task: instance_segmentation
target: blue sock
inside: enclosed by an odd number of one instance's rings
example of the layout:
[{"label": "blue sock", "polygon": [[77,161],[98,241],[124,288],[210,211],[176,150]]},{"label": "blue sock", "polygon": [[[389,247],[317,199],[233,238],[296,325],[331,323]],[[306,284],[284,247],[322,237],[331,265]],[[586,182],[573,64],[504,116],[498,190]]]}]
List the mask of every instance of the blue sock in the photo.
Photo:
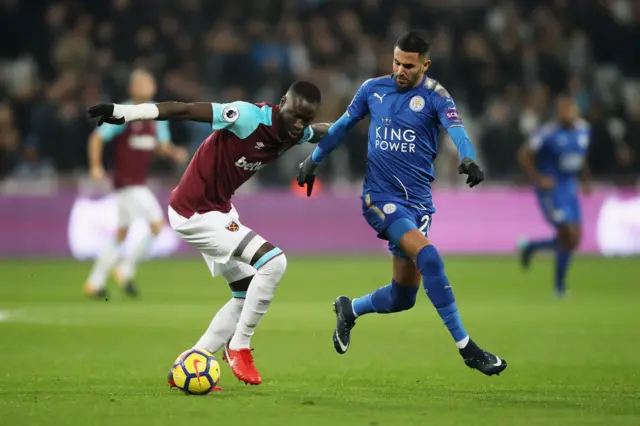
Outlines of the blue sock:
[{"label": "blue sock", "polygon": [[569,250],[558,248],[556,252],[555,282],[556,291],[563,294],[566,289],[566,282],[565,282],[568,269],[570,264],[572,252]]},{"label": "blue sock", "polygon": [[427,295],[436,309],[457,344],[469,336],[464,329],[450,284],[444,272],[444,265],[438,252],[433,245],[427,245],[419,253],[417,257],[417,265],[423,277],[423,285]]},{"label": "blue sock", "polygon": [[556,238],[552,238],[550,239],[534,240],[527,243],[526,250],[533,254],[534,253],[540,250],[551,250],[556,248],[557,242]]},{"label": "blue sock", "polygon": [[371,293],[353,300],[352,304],[355,315],[360,316],[369,313],[378,313],[383,314],[403,311],[412,308],[415,304],[418,287],[403,286],[392,280],[392,284],[379,288]]}]

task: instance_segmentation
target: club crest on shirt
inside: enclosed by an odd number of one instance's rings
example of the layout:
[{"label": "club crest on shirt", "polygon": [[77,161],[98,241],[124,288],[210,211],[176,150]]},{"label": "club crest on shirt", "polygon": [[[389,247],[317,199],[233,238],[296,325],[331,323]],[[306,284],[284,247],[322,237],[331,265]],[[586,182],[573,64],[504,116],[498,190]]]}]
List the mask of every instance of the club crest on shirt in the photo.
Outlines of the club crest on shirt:
[{"label": "club crest on shirt", "polygon": [[395,204],[391,203],[388,203],[383,206],[383,212],[386,214],[391,214],[395,212],[397,208]]},{"label": "club crest on shirt", "polygon": [[224,120],[225,121],[229,123],[233,123],[237,121],[239,117],[239,111],[236,107],[230,106],[226,106],[222,112],[222,116]]},{"label": "club crest on shirt", "polygon": [[409,108],[415,112],[417,112],[422,111],[425,105],[425,101],[423,97],[421,96],[414,96],[410,101]]},{"label": "club crest on shirt", "polygon": [[231,232],[236,232],[239,230],[239,226],[235,221],[232,221],[228,224],[227,224],[225,228]]}]

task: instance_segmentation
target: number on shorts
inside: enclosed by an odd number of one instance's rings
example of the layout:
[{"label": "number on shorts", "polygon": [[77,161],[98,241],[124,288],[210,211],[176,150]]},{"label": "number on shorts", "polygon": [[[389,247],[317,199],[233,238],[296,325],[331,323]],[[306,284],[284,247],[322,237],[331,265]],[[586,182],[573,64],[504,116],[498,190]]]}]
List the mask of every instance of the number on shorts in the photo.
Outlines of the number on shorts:
[{"label": "number on shorts", "polygon": [[430,219],[430,215],[424,215],[421,219],[422,224],[418,230],[426,236],[428,236],[427,235],[429,228]]}]

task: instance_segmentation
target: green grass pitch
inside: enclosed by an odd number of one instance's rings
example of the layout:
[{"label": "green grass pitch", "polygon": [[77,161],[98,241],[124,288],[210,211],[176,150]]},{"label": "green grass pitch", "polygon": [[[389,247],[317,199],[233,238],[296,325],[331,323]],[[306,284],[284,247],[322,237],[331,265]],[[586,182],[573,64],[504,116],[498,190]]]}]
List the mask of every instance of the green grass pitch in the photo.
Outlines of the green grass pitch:
[{"label": "green grass pitch", "polygon": [[290,259],[288,272],[254,338],[256,364],[265,380],[258,388],[241,385],[221,361],[223,392],[200,397],[186,396],[167,387],[165,374],[175,357],[197,340],[216,311],[230,295],[223,280],[213,280],[201,260],[170,260],[142,264],[138,279],[143,297],[137,301],[127,300],[111,284],[112,296],[108,302],[85,300],[81,287],[91,265],[69,261],[0,261],[0,423],[7,426],[36,425],[280,425],[382,426],[387,425],[640,425],[640,259],[577,258],[570,275],[570,298],[558,302],[551,293],[552,259],[537,258],[530,273],[522,274],[513,258],[446,257],[444,261],[467,329],[479,344],[507,359],[510,367],[499,377],[486,377],[464,366],[451,339],[422,290],[414,310],[394,315],[370,315],[358,321],[348,355],[335,354],[331,339],[335,319],[330,305],[337,295],[358,296],[390,281],[390,258]]}]

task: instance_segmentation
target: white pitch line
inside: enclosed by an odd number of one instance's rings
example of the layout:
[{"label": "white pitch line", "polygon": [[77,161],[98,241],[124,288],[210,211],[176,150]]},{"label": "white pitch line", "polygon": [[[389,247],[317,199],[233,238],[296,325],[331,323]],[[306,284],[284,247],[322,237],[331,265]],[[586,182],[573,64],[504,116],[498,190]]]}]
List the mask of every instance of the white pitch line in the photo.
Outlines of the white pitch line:
[{"label": "white pitch line", "polygon": [[9,316],[8,312],[2,311],[0,311],[0,321],[4,321],[8,319],[9,317]]}]

